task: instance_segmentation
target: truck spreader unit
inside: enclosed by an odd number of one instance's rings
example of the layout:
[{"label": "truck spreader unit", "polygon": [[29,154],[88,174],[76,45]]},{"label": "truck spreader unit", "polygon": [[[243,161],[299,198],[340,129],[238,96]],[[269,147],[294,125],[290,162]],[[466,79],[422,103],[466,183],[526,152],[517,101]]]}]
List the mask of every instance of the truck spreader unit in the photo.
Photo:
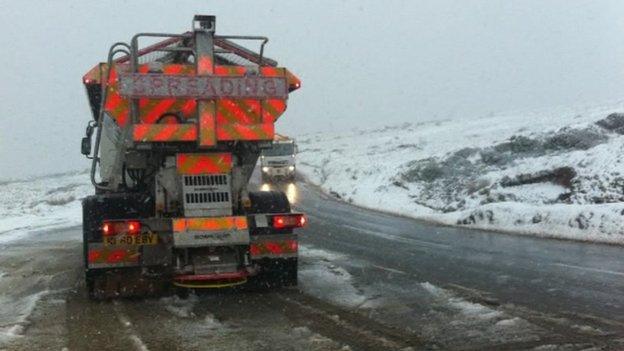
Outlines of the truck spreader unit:
[{"label": "truck spreader unit", "polygon": [[[83,77],[93,116],[87,127],[87,135],[82,141],[82,153],[92,159],[91,179],[96,193],[83,200],[83,241],[86,285],[90,298],[99,298],[159,294],[172,285],[184,288],[210,288],[239,285],[254,280],[269,285],[296,285],[298,241],[293,229],[304,226],[307,219],[303,214],[292,212],[287,198],[282,192],[255,192],[247,190],[249,180],[262,149],[270,146],[275,134],[273,125],[285,110],[289,93],[301,87],[299,79],[272,59],[263,56],[268,38],[259,36],[224,36],[215,34],[215,16],[194,16],[192,31],[181,34],[137,33],[129,43],[116,43],[109,50],[107,62],[98,64]],[[240,45],[241,40],[259,45],[257,52]],[[140,41],[148,41],[149,45],[141,46]]]}]

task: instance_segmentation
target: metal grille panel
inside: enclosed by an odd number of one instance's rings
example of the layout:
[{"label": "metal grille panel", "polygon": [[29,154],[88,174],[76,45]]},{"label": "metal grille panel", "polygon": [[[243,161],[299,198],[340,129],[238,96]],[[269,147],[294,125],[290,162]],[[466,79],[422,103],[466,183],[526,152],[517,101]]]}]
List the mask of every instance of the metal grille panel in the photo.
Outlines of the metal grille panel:
[{"label": "metal grille panel", "polygon": [[219,216],[227,216],[232,214],[232,205],[230,179],[230,174],[206,174],[202,175],[185,175],[182,177],[184,209],[184,213],[186,217]]},{"label": "metal grille panel", "polygon": [[188,176],[184,176],[184,186],[203,186],[228,185],[227,175],[223,174],[219,174],[215,175],[208,175]]}]

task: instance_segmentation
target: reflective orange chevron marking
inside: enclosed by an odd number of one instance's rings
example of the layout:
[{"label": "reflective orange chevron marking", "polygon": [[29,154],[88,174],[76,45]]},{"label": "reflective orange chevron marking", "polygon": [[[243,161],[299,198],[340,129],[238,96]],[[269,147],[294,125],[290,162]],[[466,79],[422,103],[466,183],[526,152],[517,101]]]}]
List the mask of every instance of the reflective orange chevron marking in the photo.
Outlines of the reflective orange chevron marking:
[{"label": "reflective orange chevron marking", "polygon": [[261,256],[272,255],[289,254],[293,254],[298,252],[298,243],[296,240],[289,239],[285,240],[259,241],[251,244],[250,249],[250,253],[252,257]]},{"label": "reflective orange chevron marking", "polygon": [[140,142],[157,142],[180,141],[193,141],[197,139],[197,130],[196,125],[192,124],[137,124],[133,126],[133,140]]},{"label": "reflective orange chevron marking", "polygon": [[[193,99],[151,99],[139,98],[139,125],[133,131],[134,141],[187,141],[198,140],[200,148],[215,146],[218,140],[230,141],[235,140],[272,140],[274,133],[273,124],[286,110],[286,99],[268,99],[264,100],[248,99],[222,99],[197,101]],[[212,74],[222,76],[244,76],[248,70],[245,66],[216,65],[211,57],[198,58],[197,65],[183,64],[141,64],[138,69],[139,73],[160,72],[167,75],[199,75]],[[125,65],[117,65],[110,68],[110,75],[107,86],[107,100],[104,105],[106,112],[122,127],[130,123],[130,99],[126,99],[118,94],[118,76],[121,71],[128,71]],[[185,124],[177,127],[155,126],[159,118],[166,113],[176,113],[183,122],[190,118],[197,118],[198,122],[195,128]],[[286,76],[290,84],[299,83],[298,79],[284,68],[270,67],[260,67],[259,74],[266,77]]]},{"label": "reflective orange chevron marking", "polygon": [[212,58],[211,58],[207,55],[203,55],[199,57],[197,65],[197,71],[199,75],[212,74],[214,70]]},{"label": "reflective orange chevron marking", "polygon": [[211,153],[209,154],[177,154],[176,159],[176,165],[178,173],[189,175],[204,174],[229,173],[232,168],[232,154],[228,153]]},{"label": "reflective orange chevron marking", "polygon": [[216,145],[217,139],[215,131],[216,121],[216,104],[214,100],[203,100],[198,102],[199,122],[199,129],[200,133],[199,138],[199,145],[204,147],[208,146],[212,146]]},{"label": "reflective orange chevron marking", "polygon": [[253,124],[249,125],[236,123],[227,124],[217,125],[217,136],[219,140],[272,140],[274,136],[274,125],[271,123]]},{"label": "reflective orange chevron marking", "polygon": [[286,108],[286,104],[284,100],[276,99],[270,99],[263,101],[262,105],[263,109],[262,108],[263,116],[262,114],[263,123],[274,123],[283,113]]},{"label": "reflective orange chevron marking", "polygon": [[173,232],[200,231],[229,230],[244,230],[248,228],[247,218],[244,216],[235,216],[231,217],[197,218],[177,218],[172,220],[173,228]]}]

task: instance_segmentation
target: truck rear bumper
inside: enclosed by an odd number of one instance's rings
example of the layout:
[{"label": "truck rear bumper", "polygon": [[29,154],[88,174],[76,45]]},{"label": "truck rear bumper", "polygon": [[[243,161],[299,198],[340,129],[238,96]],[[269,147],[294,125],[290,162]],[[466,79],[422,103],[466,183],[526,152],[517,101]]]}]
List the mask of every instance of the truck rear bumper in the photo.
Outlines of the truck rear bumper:
[{"label": "truck rear bumper", "polygon": [[223,288],[237,286],[246,283],[249,275],[247,271],[242,270],[235,272],[217,273],[211,274],[189,275],[178,275],[173,278],[173,284],[178,287],[199,289],[206,288]]},{"label": "truck rear bumper", "polygon": [[232,280],[243,279],[249,276],[249,274],[245,269],[240,271],[208,274],[186,275],[179,275],[174,277],[175,281],[183,282],[198,281],[211,281],[228,280]]},{"label": "truck rear bumper", "polygon": [[275,234],[271,235],[265,235],[251,236],[250,253],[252,260],[258,260],[264,258],[292,258],[298,256],[298,239],[296,234]]},{"label": "truck rear bumper", "polygon": [[248,218],[244,216],[230,216],[228,217],[179,218],[172,219],[173,239],[173,246],[179,248],[217,246],[248,245],[250,241],[249,232]]},{"label": "truck rear bumper", "polygon": [[149,234],[155,234],[159,237],[157,243],[148,245],[107,245],[103,242],[89,242],[85,245],[87,262],[86,269],[94,269],[136,267],[173,267],[175,250],[215,247],[238,247],[248,253],[252,264],[257,260],[264,259],[297,258],[298,252],[298,242],[297,235],[291,232],[275,232],[270,226],[266,214],[254,214],[247,216],[213,217],[200,218],[150,219],[139,220],[149,229]]}]

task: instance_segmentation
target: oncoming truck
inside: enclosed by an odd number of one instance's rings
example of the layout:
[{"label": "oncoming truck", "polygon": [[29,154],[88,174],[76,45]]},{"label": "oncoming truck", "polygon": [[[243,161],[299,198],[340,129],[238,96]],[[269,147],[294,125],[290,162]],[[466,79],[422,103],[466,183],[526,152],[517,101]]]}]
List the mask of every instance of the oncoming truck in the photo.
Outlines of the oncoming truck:
[{"label": "oncoming truck", "polygon": [[296,168],[295,161],[297,151],[297,147],[295,141],[288,137],[278,134],[276,134],[273,142],[270,148],[263,149],[260,157],[261,177],[263,182],[271,182],[277,180],[285,180],[294,181]]},{"label": "oncoming truck", "polygon": [[[106,62],[99,63],[83,77],[93,117],[82,141],[82,153],[92,159],[91,178],[96,194],[83,199],[83,243],[85,280],[89,296],[95,298],[159,294],[173,285],[182,288],[213,288],[240,285],[252,280],[269,286],[297,284],[298,242],[295,229],[305,226],[306,218],[302,213],[293,212],[285,195],[280,192],[257,192],[248,190],[248,183],[262,149],[270,147],[275,135],[275,123],[286,110],[288,95],[300,87],[300,79],[263,54],[268,38],[260,36],[217,35],[215,16],[196,15],[193,19],[192,30],[181,34],[141,33],[134,35],[129,43],[119,42],[110,47]],[[241,45],[242,40],[259,46],[255,51]]]}]

